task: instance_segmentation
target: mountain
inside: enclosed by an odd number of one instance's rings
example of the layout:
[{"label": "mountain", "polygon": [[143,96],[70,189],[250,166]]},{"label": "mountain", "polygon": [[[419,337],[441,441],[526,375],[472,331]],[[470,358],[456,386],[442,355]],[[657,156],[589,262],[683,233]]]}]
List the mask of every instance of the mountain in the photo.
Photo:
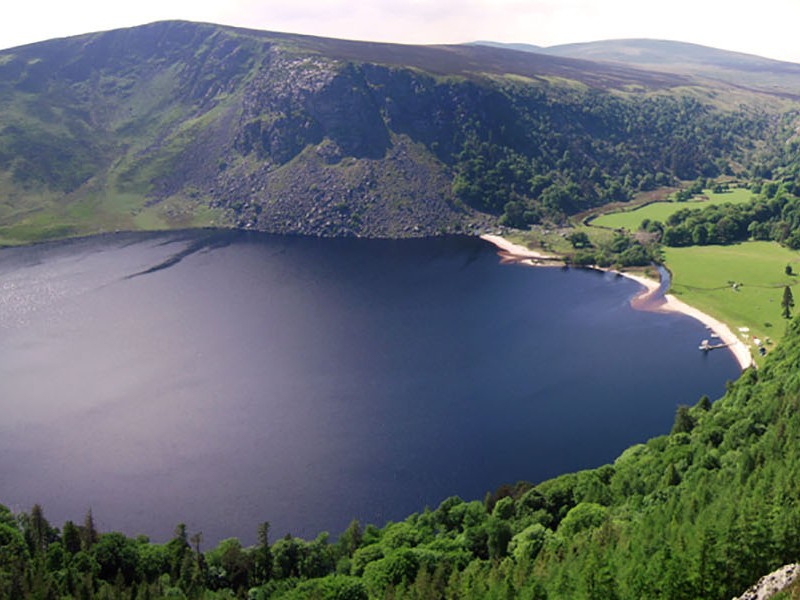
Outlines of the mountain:
[{"label": "mountain", "polygon": [[795,74],[800,73],[800,65],[793,63],[774,60],[748,54],[717,49],[696,44],[663,40],[643,39],[623,39],[595,42],[560,45],[543,49],[546,54],[557,56],[619,62],[648,68],[660,65],[667,65],[675,67],[689,65],[737,70],[769,71]]},{"label": "mountain", "polygon": [[18,243],[122,229],[172,228],[202,225],[232,226],[284,233],[394,237],[476,231],[498,222],[519,226],[544,219],[557,220],[590,206],[630,198],[635,191],[681,179],[741,172],[756,156],[772,156],[788,133],[774,115],[785,109],[788,100],[767,90],[745,90],[723,83],[702,81],[689,74],[650,70],[624,65],[478,46],[414,46],[346,41],[174,21],[37,43],[0,52],[0,243]]},{"label": "mountain", "polygon": [[513,50],[536,53],[546,54],[545,48],[541,46],[524,43],[509,43],[495,42],[487,40],[480,40],[478,41],[468,43],[469,46],[480,46],[493,47],[503,49]]},{"label": "mountain", "polygon": [[623,65],[636,68],[692,76],[721,81],[734,85],[753,88],[775,94],[800,95],[800,64],[769,59],[754,55],[717,49],[697,44],[653,39],[621,39],[544,47],[522,44],[500,44],[492,42],[475,42],[483,45],[529,52],[552,56],[565,57]]}]

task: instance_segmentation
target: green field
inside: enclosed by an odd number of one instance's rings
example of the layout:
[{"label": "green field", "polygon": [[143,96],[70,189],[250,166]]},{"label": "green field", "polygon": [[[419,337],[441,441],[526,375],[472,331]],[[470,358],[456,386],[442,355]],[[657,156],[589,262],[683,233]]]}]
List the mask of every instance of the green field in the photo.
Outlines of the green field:
[{"label": "green field", "polygon": [[[730,246],[696,246],[684,248],[665,248],[665,262],[673,276],[671,292],[687,303],[727,323],[735,333],[741,327],[748,327],[751,335],[776,343],[784,336],[786,320],[781,316],[781,303],[784,286],[791,285],[800,308],[800,275],[785,275],[785,265],[791,264],[795,273],[800,272],[800,253],[785,248],[773,242],[748,242]],[[735,290],[733,283],[739,284]]]},{"label": "green field", "polygon": [[753,197],[752,191],[745,189],[738,188],[724,193],[714,193],[708,190],[703,193],[709,198],[705,200],[696,200],[685,202],[656,202],[634,210],[606,214],[599,216],[591,221],[592,226],[615,229],[624,228],[630,231],[636,231],[644,219],[665,222],[668,217],[679,210],[686,208],[702,208],[714,204],[723,204],[727,203],[738,204],[749,202]]},{"label": "green field", "polygon": [[29,210],[10,215],[9,205],[0,203],[0,247],[34,243],[63,238],[89,235],[116,230],[125,231],[177,229],[201,227],[226,226],[227,222],[223,211],[210,208],[204,203],[189,198],[173,196],[158,203],[147,205],[145,196],[128,193],[110,192],[103,194],[92,194],[71,203],[63,203],[44,194],[40,197],[26,198]]}]

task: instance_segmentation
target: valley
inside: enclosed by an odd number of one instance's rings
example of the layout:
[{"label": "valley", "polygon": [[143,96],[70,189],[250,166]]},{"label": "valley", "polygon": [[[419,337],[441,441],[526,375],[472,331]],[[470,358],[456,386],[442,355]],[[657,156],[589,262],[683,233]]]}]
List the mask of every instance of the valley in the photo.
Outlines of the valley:
[{"label": "valley", "polygon": [[[654,40],[622,40],[541,48],[491,43],[422,46],[352,41],[182,21],[166,21],[0,49],[0,400],[4,414],[0,473],[8,486],[0,503],[0,598],[396,599],[493,598],[731,598],[770,571],[800,558],[799,475],[800,332],[793,297],[800,261],[800,66],[696,45]],[[612,271],[655,277],[658,265],[669,269],[676,297],[729,325],[756,357],[756,366],[742,371],[726,350],[700,354],[696,347],[709,331],[684,315],[630,310],[637,286]],[[523,269],[476,237],[490,234],[564,261],[569,269]]]}]

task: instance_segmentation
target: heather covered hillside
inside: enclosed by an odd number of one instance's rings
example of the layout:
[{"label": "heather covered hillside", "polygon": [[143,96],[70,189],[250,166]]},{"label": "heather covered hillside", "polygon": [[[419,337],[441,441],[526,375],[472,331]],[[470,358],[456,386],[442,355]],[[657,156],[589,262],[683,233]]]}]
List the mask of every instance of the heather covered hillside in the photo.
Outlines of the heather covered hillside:
[{"label": "heather covered hillside", "polygon": [[787,99],[761,91],[731,90],[688,75],[478,46],[411,46],[354,42],[252,31],[184,22],[164,22],[140,27],[49,41],[0,52],[0,243],[17,243],[104,231],[215,225],[330,236],[403,237],[472,231],[498,220],[517,227],[545,220],[554,221],[591,206],[629,199],[635,192],[696,177],[746,173],[754,159],[774,157],[787,137]]}]

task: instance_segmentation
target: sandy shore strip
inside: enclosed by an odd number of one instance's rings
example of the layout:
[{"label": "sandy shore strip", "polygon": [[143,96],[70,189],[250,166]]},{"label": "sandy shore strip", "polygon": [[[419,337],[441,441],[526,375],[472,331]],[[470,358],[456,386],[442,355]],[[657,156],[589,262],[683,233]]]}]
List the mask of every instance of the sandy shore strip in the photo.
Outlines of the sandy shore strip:
[{"label": "sandy shore strip", "polygon": [[562,257],[555,255],[550,255],[529,249],[521,245],[515,244],[499,235],[489,234],[482,234],[480,238],[494,245],[498,248],[498,253],[503,264],[512,263],[526,264],[533,266],[560,266],[564,264]]},{"label": "sandy shore strip", "polygon": [[624,272],[614,271],[621,275],[637,282],[647,288],[644,292],[632,300],[632,305],[636,308],[664,312],[675,312],[687,315],[701,322],[710,330],[717,335],[722,342],[726,344],[743,370],[753,365],[754,361],[749,346],[742,341],[731,329],[728,325],[690,305],[670,294],[666,294],[661,298],[657,297],[661,282],[642,276]]},{"label": "sandy shore strip", "polygon": [[694,318],[704,324],[712,331],[718,335],[721,341],[727,344],[727,348],[731,351],[743,370],[755,364],[749,346],[742,341],[726,324],[703,312],[681,301],[671,294],[666,294],[665,299],[664,308],[667,310],[682,313]]},{"label": "sandy shore strip", "polygon": [[[658,297],[660,282],[640,275],[617,271],[608,271],[621,275],[638,283],[646,288],[644,292],[636,296],[631,302],[635,309],[681,313],[698,320],[718,336],[731,352],[743,370],[755,364],[749,348],[726,324],[678,299],[673,294],[665,294],[662,299]],[[498,249],[502,262],[513,262],[538,266],[545,264],[563,264],[562,258],[554,255],[546,255],[513,243],[498,235],[484,234],[480,238],[495,245]]]}]

